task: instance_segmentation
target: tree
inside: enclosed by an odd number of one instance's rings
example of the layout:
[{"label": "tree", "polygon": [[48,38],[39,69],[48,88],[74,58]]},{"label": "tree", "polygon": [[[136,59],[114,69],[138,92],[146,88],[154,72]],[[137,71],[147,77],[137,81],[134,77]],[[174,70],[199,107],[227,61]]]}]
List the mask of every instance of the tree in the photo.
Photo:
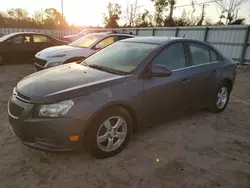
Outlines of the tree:
[{"label": "tree", "polygon": [[17,20],[23,20],[28,19],[28,11],[24,9],[20,8],[12,8],[8,10],[7,9],[7,13],[10,18]]},{"label": "tree", "polygon": [[150,1],[154,2],[155,11],[155,15],[154,18],[156,26],[162,26],[164,22],[165,18],[164,13],[167,9],[168,4],[168,0],[152,0]]},{"label": "tree", "polygon": [[141,7],[139,6],[138,5],[138,0],[135,0],[134,4],[127,4],[127,5],[124,15],[124,19],[126,23],[127,26],[129,27],[133,27],[135,23],[135,21],[139,15],[138,12],[137,14],[139,8]]},{"label": "tree", "polygon": [[46,26],[47,25],[49,27],[55,28],[59,27],[63,28],[68,27],[68,24],[64,17],[61,15],[62,14],[55,9],[53,8],[47,8],[49,9],[45,9],[45,17],[46,19],[44,21]]},{"label": "tree", "polygon": [[168,3],[170,7],[169,20],[173,20],[173,13],[174,7],[176,3],[176,0],[168,0]]},{"label": "tree", "polygon": [[244,18],[242,19],[238,19],[230,23],[230,25],[240,25],[244,24],[245,19]]},{"label": "tree", "polygon": [[152,24],[152,20],[153,16],[149,14],[149,11],[148,10],[144,10],[144,12],[138,15],[138,16],[135,21],[135,26],[138,27],[150,27],[154,24]]},{"label": "tree", "polygon": [[221,16],[222,15],[226,14],[226,24],[230,24],[234,19],[237,19],[236,16],[238,9],[239,11],[240,6],[244,4],[244,3],[248,1],[249,0],[218,0],[216,1],[218,5],[222,10]]},{"label": "tree", "polygon": [[115,28],[119,27],[118,22],[118,21],[120,18],[121,12],[122,14],[121,10],[121,6],[120,5],[116,3],[116,4],[109,3],[107,7],[107,12],[109,13],[105,14],[104,15],[104,23],[106,28]]},{"label": "tree", "polygon": [[39,24],[42,24],[43,22],[43,13],[39,11],[35,11],[32,17],[33,17],[34,21]]}]

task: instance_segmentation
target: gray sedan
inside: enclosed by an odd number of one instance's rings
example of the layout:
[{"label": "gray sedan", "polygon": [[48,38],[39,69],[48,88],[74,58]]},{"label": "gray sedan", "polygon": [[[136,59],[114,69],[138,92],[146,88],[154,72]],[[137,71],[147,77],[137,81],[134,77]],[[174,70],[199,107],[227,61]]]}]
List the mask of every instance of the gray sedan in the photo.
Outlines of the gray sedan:
[{"label": "gray sedan", "polygon": [[62,151],[77,149],[83,145],[88,148],[95,157],[102,158],[113,156],[121,152],[128,142],[133,132],[143,127],[156,124],[166,119],[194,109],[206,107],[210,111],[216,113],[221,112],[226,108],[235,79],[236,71],[235,64],[220,53],[210,45],[199,41],[186,39],[157,37],[141,37],[120,41],[92,55],[80,64],[73,63],[53,68],[33,74],[20,81],[14,89],[8,104],[10,128],[14,134],[21,138],[22,143],[31,147],[45,150]]}]

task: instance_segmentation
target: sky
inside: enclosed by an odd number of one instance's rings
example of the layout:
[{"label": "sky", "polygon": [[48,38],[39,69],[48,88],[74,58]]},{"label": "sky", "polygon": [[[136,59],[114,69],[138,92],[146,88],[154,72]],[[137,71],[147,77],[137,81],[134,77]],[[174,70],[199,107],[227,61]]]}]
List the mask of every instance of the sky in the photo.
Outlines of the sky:
[{"label": "sky", "polygon": [[[103,26],[103,15],[106,11],[108,3],[111,2],[120,4],[123,8],[123,11],[128,3],[133,3],[135,0],[63,0],[64,4],[64,15],[69,24],[89,26],[89,25],[96,26]],[[34,0],[0,0],[0,11],[5,11],[11,8],[24,8],[32,15],[36,11],[41,11],[47,8],[55,8],[59,11],[61,11],[61,0],[43,0],[36,4]],[[215,3],[211,3],[206,9],[206,16],[210,18],[213,21],[218,21],[218,18],[221,11]],[[154,9],[153,3],[149,0],[138,0],[139,10],[141,12],[145,9],[149,10],[149,12],[153,13]],[[250,23],[250,1],[240,8],[239,17],[243,17],[247,18],[247,22]],[[188,12],[192,10],[191,7],[176,8],[174,11],[174,16],[179,17],[185,9]],[[177,0],[177,5],[183,5],[190,4],[191,0]],[[196,6],[195,16],[201,15],[201,6]],[[203,2],[209,0],[197,0],[197,2]],[[120,22],[121,23],[125,22],[122,19]]]}]

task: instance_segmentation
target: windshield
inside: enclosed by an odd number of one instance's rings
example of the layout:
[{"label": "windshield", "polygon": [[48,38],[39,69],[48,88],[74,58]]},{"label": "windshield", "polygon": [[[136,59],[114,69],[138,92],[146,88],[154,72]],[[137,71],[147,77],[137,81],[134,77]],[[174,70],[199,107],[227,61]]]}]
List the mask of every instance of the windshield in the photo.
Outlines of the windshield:
[{"label": "windshield", "polygon": [[86,36],[85,36],[69,44],[71,46],[76,47],[87,48],[89,47],[102,37],[104,36],[98,35],[100,36],[96,35],[88,35]]},{"label": "windshield", "polygon": [[126,42],[118,42],[108,47],[107,47],[95,54],[86,59],[82,64],[84,64],[92,67],[97,66],[105,67],[108,69],[112,69],[121,72],[128,73],[136,69],[139,64],[159,45],[153,44],[140,43]]}]

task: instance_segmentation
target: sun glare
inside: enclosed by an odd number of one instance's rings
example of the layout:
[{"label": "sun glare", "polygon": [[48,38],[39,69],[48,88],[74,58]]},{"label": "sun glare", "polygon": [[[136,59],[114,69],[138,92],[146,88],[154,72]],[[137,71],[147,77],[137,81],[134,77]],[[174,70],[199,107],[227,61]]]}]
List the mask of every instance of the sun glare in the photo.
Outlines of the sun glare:
[{"label": "sun glare", "polygon": [[64,1],[64,14],[66,18],[67,21],[71,24],[78,25],[82,25],[87,26],[91,25],[93,26],[102,25],[103,21],[104,7],[106,6],[106,2],[104,1],[95,1],[97,0],[88,1],[88,3],[85,2],[87,1],[72,0],[70,1]]}]

